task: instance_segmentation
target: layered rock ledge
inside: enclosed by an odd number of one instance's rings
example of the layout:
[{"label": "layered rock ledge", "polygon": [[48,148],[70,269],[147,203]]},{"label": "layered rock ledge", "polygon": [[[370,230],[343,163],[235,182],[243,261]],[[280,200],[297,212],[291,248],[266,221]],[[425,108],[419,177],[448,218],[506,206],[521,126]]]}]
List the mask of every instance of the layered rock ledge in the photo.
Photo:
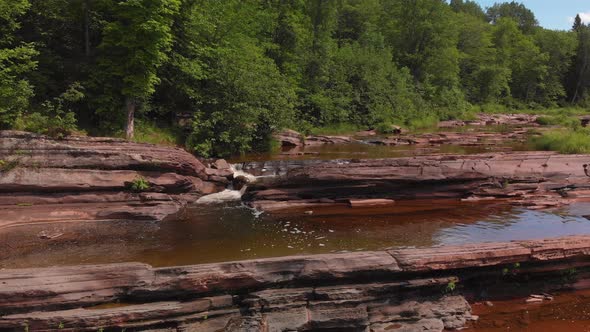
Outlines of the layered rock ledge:
[{"label": "layered rock ledge", "polygon": [[0,271],[0,332],[27,329],[34,331],[49,331],[58,328],[67,331],[120,331],[124,329],[134,331],[436,331],[461,328],[473,317],[467,300],[515,297],[541,291],[589,288],[590,236],[574,236],[565,238],[423,249],[408,249],[276,258],[179,267],[157,268],[137,263]]},{"label": "layered rock ledge", "polygon": [[244,198],[251,206],[265,210],[272,211],[295,207],[312,207],[319,204],[349,204],[360,199],[386,199],[391,200],[452,198],[470,200],[505,198],[516,204],[537,208],[554,207],[576,201],[590,199],[590,155],[562,155],[551,152],[516,152],[467,155],[437,155],[384,159],[282,162],[252,163],[244,166],[244,170],[256,173],[256,169],[273,170],[278,176],[272,181],[267,181],[250,187]]},{"label": "layered rock ledge", "polygon": [[[148,144],[134,143],[120,139],[73,136],[62,139],[56,139],[36,134],[12,131],[0,131],[0,228],[17,224],[50,221],[121,219],[160,220],[179,212],[184,205],[202,195],[223,190],[232,170],[209,169],[193,156],[181,149]],[[133,183],[143,181],[143,188],[133,189]]]}]

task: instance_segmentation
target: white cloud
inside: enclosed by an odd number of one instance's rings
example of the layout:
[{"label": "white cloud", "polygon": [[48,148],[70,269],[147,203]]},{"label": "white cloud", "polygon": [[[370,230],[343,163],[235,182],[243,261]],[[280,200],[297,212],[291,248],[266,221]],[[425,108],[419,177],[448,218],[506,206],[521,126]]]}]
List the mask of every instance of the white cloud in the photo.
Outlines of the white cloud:
[{"label": "white cloud", "polygon": [[[588,12],[582,12],[578,13],[583,23],[589,24],[590,22],[590,11]],[[575,17],[568,17],[568,21],[571,23],[573,23],[575,19]]]}]

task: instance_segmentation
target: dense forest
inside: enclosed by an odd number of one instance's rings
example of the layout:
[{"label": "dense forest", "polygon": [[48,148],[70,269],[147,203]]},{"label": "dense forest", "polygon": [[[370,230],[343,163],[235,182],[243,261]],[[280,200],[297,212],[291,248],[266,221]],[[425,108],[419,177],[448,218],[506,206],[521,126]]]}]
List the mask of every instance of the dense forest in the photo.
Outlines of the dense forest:
[{"label": "dense forest", "polygon": [[91,134],[128,136],[146,129],[174,132],[190,150],[201,156],[223,155],[267,148],[271,132],[288,127],[307,132],[312,128],[344,125],[373,128],[460,117],[475,111],[498,108],[538,108],[577,105],[590,106],[590,28],[577,17],[571,31],[548,30],[540,27],[533,13],[519,2],[499,3],[484,9],[471,0],[325,0],[0,0],[0,129],[15,128],[58,136],[81,130]]}]

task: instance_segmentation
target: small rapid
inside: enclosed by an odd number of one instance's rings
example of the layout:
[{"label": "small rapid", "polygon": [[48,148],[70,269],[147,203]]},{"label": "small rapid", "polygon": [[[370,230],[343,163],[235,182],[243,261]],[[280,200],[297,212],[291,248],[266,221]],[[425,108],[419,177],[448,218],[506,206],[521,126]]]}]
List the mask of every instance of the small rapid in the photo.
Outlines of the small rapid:
[{"label": "small rapid", "polygon": [[242,178],[245,184],[238,189],[234,188],[234,184],[230,183],[227,189],[220,192],[203,196],[196,201],[197,204],[216,204],[240,201],[247,189],[248,184],[252,184],[256,182],[261,178],[266,178],[275,177],[275,175],[261,175],[257,176],[244,171],[243,168],[243,164],[231,164],[230,168],[233,173],[233,179]]}]

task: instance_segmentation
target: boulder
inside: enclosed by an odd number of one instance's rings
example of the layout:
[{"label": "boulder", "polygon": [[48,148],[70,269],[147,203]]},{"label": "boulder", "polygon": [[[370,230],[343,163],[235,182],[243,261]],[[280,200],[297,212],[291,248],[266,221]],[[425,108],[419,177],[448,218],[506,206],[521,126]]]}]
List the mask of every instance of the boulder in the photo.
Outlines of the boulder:
[{"label": "boulder", "polygon": [[303,140],[303,135],[293,130],[287,129],[286,129],[273,135],[274,139],[278,140],[281,144],[281,146],[286,147],[293,147],[302,146],[304,145]]},{"label": "boulder", "polygon": [[220,170],[224,170],[229,169],[231,168],[230,164],[224,159],[218,159],[212,164],[212,168]]}]

